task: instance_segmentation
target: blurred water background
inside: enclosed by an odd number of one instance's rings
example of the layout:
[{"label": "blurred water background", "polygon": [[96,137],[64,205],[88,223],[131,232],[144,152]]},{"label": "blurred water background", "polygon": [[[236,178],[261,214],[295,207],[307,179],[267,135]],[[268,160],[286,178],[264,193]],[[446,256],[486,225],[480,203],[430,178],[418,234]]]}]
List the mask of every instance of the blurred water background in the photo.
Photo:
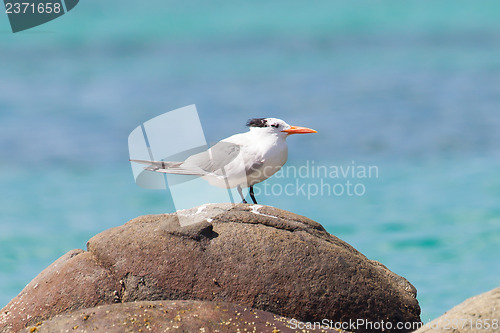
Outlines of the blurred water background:
[{"label": "blurred water background", "polygon": [[[174,211],[168,192],[141,189],[135,185],[128,159],[127,136],[137,125],[160,114],[190,104],[196,104],[209,143],[244,130],[247,118],[272,116],[285,119],[288,123],[316,128],[319,134],[289,137],[289,165],[300,167],[309,161],[319,165],[377,165],[378,178],[352,180],[365,186],[366,194],[359,196],[260,195],[259,202],[305,215],[323,224],[329,232],[348,242],[371,259],[378,260],[416,285],[424,322],[432,319],[465,299],[500,285],[500,145],[500,2],[490,1],[293,1],[146,1],[82,1],[72,12],[48,24],[17,34],[11,34],[6,15],[0,15],[0,231],[0,307],[6,304],[45,267],[72,248],[85,248],[86,241],[98,232],[119,225],[139,215]],[[295,179],[268,179],[271,186]]]}]

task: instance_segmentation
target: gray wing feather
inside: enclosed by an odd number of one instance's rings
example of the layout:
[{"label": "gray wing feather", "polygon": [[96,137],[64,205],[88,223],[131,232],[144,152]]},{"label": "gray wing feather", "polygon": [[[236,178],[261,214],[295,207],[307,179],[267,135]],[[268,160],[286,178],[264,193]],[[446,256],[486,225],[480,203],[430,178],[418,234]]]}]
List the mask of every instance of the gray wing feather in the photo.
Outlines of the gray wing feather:
[{"label": "gray wing feather", "polygon": [[224,142],[219,142],[208,150],[191,156],[182,164],[182,167],[187,166],[195,166],[203,170],[208,173],[213,173],[221,169],[231,162],[239,155],[240,151],[240,146],[236,144],[232,143]]},{"label": "gray wing feather", "polygon": [[130,160],[130,161],[147,165],[149,165],[143,169],[157,172],[173,174],[190,175],[202,176],[216,172],[221,169],[236,158],[240,151],[240,146],[234,143],[222,142],[218,142],[218,143],[206,151],[190,156],[183,162],[154,161],[140,160]]}]

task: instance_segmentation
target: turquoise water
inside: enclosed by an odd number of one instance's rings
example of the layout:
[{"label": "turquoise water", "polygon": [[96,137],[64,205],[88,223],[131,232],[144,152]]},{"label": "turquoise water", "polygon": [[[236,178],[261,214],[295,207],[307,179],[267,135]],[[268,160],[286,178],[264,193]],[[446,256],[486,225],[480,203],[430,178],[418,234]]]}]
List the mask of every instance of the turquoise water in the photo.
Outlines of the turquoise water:
[{"label": "turquoise water", "polygon": [[[314,5],[304,2],[205,3],[200,1],[180,4],[170,1],[137,2],[112,0],[104,2],[82,2],[70,13],[53,22],[21,34],[10,34],[6,16],[0,16],[0,166],[0,306],[5,304],[45,267],[72,248],[85,248],[86,241],[95,234],[140,215],[173,211],[172,203],[166,192],[141,189],[134,184],[128,160],[127,136],[138,124],[169,110],[196,103],[209,143],[246,129],[244,123],[249,117],[272,116],[282,118],[290,123],[315,128],[319,134],[290,137],[289,165],[299,167],[312,160],[318,165],[373,165],[378,167],[378,177],[350,180],[363,184],[367,192],[361,196],[259,195],[259,202],[305,215],[322,223],[328,231],[349,242],[368,257],[379,261],[417,286],[423,321],[434,318],[464,299],[500,285],[499,251],[500,247],[500,130],[500,27],[498,2],[426,1],[317,1]],[[268,183],[286,185],[295,179],[273,178]],[[328,179],[336,184],[347,179]],[[320,179],[306,179],[312,185]]]}]

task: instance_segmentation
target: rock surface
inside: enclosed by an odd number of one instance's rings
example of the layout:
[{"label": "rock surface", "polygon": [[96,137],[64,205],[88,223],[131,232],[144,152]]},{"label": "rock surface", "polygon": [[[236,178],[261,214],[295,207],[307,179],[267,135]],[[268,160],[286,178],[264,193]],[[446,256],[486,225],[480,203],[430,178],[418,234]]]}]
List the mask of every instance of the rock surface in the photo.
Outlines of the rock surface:
[{"label": "rock surface", "polygon": [[111,303],[114,299],[113,290],[119,287],[119,283],[115,281],[108,270],[99,265],[92,254],[81,250],[72,250],[57,260],[42,272],[25,287],[23,291],[10,302],[0,313],[0,332],[9,332],[16,331],[28,324],[63,312],[82,308],[93,307],[99,304]]},{"label": "rock surface", "polygon": [[[38,323],[26,329],[25,332],[106,332],[110,333],[137,332],[203,332],[207,333],[214,332],[226,333],[243,332],[276,333],[297,332],[298,323],[292,321],[288,318],[283,317],[267,312],[229,303],[210,302],[204,301],[180,300],[182,301],[152,301],[132,302],[120,304],[106,305],[75,311],[68,314],[58,315],[47,321]],[[300,332],[343,332],[339,330],[318,327],[318,329],[308,329]]]},{"label": "rock surface", "polygon": [[415,333],[468,333],[500,332],[500,287],[485,293],[469,298],[462,303],[454,307],[443,315],[420,328]]},{"label": "rock surface", "polygon": [[[371,321],[412,322],[419,321],[420,308],[416,299],[416,290],[407,280],[393,273],[380,263],[368,259],[348,244],[326,232],[320,224],[302,216],[267,206],[239,204],[212,204],[172,214],[142,216],[123,225],[103,232],[90,239],[87,245],[88,251],[72,251],[58,260],[39,275],[0,312],[0,332],[16,331],[61,313],[116,302],[168,300],[202,300],[235,303],[307,322],[320,321],[326,318],[337,322],[361,319]],[[177,216],[181,217],[184,225],[187,219],[198,223],[181,227]],[[371,330],[358,329],[367,333]]]}]

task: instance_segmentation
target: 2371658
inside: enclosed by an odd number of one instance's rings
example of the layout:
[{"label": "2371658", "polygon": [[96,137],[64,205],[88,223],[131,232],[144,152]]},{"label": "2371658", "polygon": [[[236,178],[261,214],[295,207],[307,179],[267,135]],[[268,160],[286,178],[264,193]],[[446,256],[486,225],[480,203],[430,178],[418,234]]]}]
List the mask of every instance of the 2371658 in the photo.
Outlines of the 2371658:
[{"label": "2371658", "polygon": [[60,13],[62,9],[60,3],[49,3],[51,2],[37,4],[31,3],[23,3],[17,2],[13,3],[7,2],[6,5],[6,14],[24,14],[28,13],[37,14],[45,14],[43,13],[50,14],[54,13],[56,14]]}]

